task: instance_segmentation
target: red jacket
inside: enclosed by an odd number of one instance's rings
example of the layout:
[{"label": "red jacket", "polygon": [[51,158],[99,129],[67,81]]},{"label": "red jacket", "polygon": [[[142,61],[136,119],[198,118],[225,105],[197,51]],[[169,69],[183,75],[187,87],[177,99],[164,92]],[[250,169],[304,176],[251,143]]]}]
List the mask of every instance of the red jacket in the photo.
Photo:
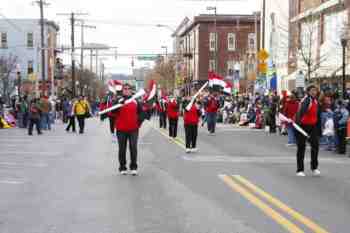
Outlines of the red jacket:
[{"label": "red jacket", "polygon": [[219,107],[219,101],[214,97],[209,97],[206,107],[206,112],[211,113],[216,113],[218,111]]},{"label": "red jacket", "polygon": [[199,122],[200,113],[198,108],[197,108],[195,104],[193,104],[190,110],[191,111],[185,111],[184,114],[184,124],[187,125],[197,125]]},{"label": "red jacket", "polygon": [[295,117],[299,107],[299,102],[296,100],[288,100],[290,101],[286,101],[284,111],[285,116],[290,119],[295,120]]},{"label": "red jacket", "polygon": [[125,132],[129,132],[137,130],[139,128],[138,113],[138,105],[136,101],[134,101],[130,103],[125,105],[118,110],[114,115],[115,115],[115,127],[117,131]]},{"label": "red jacket", "polygon": [[304,114],[301,119],[301,123],[304,125],[316,125],[318,120],[318,104],[317,100],[314,99],[310,101],[307,111]]},{"label": "red jacket", "polygon": [[175,100],[170,102],[169,101],[167,108],[167,114],[170,119],[178,119],[179,115],[179,107],[176,101]]}]

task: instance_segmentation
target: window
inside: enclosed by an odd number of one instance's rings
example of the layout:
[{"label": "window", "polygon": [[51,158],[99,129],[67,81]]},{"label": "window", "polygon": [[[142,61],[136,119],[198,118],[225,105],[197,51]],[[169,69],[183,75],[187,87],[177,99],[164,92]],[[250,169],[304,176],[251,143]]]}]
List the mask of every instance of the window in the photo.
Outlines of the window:
[{"label": "window", "polygon": [[210,33],[210,51],[215,51],[217,47],[216,38],[216,36],[217,38],[216,33]]},{"label": "window", "polygon": [[3,48],[7,48],[8,47],[7,40],[7,33],[3,32],[1,34],[0,32],[1,36],[0,47]]},{"label": "window", "polygon": [[233,60],[229,60],[228,62],[227,60],[227,75],[229,76],[233,76],[234,74],[234,66],[235,62]]},{"label": "window", "polygon": [[234,33],[228,33],[228,50],[231,51],[235,51],[236,49],[236,34]]},{"label": "window", "polygon": [[215,71],[216,69],[215,70],[216,66],[215,61],[216,60],[212,59],[210,60],[209,61],[209,71]]},{"label": "window", "polygon": [[29,48],[33,48],[34,47],[33,34],[34,33],[27,33],[27,47]]},{"label": "window", "polygon": [[33,69],[33,61],[31,60],[29,61],[28,62],[27,73],[30,74],[32,74],[34,70]]},{"label": "window", "polygon": [[256,38],[255,33],[249,33],[248,36],[248,50],[252,53],[254,53],[256,50],[256,40],[255,42]]}]

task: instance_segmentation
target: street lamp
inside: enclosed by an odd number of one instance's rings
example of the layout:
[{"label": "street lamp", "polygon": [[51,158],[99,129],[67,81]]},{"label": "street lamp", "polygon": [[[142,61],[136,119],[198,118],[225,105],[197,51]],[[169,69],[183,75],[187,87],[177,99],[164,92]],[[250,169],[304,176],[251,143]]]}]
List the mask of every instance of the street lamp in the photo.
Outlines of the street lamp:
[{"label": "street lamp", "polygon": [[20,99],[21,95],[21,69],[20,64],[17,64],[16,67],[18,82],[18,96]]},{"label": "street lamp", "polygon": [[347,35],[343,35],[341,39],[342,51],[343,57],[342,74],[342,82],[343,88],[342,86],[343,94],[343,99],[346,99],[346,50],[348,39],[346,36]]}]

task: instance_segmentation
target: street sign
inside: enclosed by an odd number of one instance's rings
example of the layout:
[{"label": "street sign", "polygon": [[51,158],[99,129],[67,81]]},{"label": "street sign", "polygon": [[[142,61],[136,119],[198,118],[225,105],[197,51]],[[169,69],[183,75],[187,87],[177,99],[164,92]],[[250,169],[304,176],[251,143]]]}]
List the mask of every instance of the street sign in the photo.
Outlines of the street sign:
[{"label": "street sign", "polygon": [[158,56],[139,56],[138,55],[137,60],[144,61],[156,61],[158,58]]},{"label": "street sign", "polygon": [[296,80],[295,84],[296,88],[305,88],[305,77],[303,73],[302,72],[301,70],[296,76]]},{"label": "street sign", "polygon": [[266,74],[268,69],[268,67],[267,63],[259,63],[258,68],[260,73]]},{"label": "street sign", "polygon": [[258,58],[260,61],[264,61],[269,58],[269,54],[268,53],[265,49],[261,49],[258,53]]}]

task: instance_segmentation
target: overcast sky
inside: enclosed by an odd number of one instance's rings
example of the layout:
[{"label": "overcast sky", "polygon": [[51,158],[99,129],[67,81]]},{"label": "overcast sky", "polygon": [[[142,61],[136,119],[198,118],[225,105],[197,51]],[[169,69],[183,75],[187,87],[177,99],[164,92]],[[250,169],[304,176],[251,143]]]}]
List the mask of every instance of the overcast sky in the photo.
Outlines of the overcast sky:
[{"label": "overcast sky", "polygon": [[[155,24],[166,24],[175,29],[185,16],[192,18],[196,15],[210,12],[206,11],[206,6],[217,6],[217,14],[250,14],[260,8],[260,0],[221,0],[216,1],[202,0],[89,0],[46,0],[50,5],[45,8],[45,17],[58,23],[61,29],[60,33],[59,44],[70,45],[70,28],[68,16],[57,16],[56,13],[64,13],[77,12],[88,13],[89,15],[83,17],[89,25],[95,25],[98,29],[86,29],[85,38],[85,43],[102,43],[111,46],[117,46],[120,53],[160,53],[165,51],[160,46],[168,46],[170,51],[172,47],[171,30],[164,28],[157,28]],[[38,5],[33,5],[31,0],[1,0],[0,13],[4,15],[8,18],[38,18],[40,13]],[[104,61],[107,68],[107,72],[120,73],[131,73],[131,58],[121,57],[116,60],[112,57]],[[75,44],[80,45],[80,30],[78,27],[76,31],[77,40]],[[146,65],[145,63],[135,61],[135,68]],[[89,57],[84,58],[89,62]]]}]

